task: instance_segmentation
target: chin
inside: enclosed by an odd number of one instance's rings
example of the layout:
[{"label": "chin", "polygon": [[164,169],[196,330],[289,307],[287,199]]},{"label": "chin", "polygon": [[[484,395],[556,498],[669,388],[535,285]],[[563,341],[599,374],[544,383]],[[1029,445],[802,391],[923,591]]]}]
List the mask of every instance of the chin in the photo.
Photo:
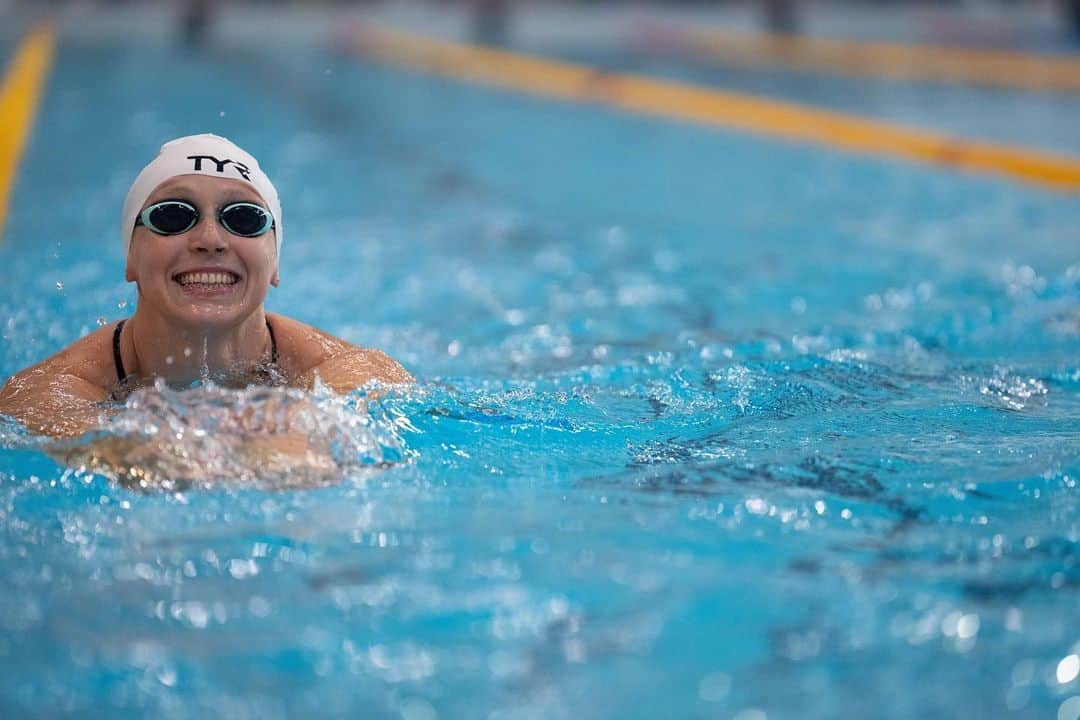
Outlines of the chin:
[{"label": "chin", "polygon": [[248,306],[192,305],[175,314],[174,317],[179,324],[210,329],[234,326],[258,310],[258,306]]}]

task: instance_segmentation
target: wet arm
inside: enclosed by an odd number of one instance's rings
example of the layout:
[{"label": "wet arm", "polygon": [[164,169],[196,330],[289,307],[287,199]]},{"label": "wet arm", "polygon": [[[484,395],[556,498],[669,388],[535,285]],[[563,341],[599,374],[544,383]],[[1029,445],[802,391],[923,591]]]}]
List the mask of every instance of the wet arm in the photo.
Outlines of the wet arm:
[{"label": "wet arm", "polygon": [[207,445],[196,426],[180,434],[173,432],[102,434],[74,440],[59,440],[46,450],[53,457],[71,466],[82,466],[111,476],[123,484],[134,487],[167,489],[223,480],[263,482],[272,477],[274,484],[300,486],[323,484],[340,476],[331,452],[319,436],[304,428],[312,423],[304,417],[316,410],[310,403],[293,401],[275,411],[272,399],[267,399],[257,413],[250,407],[238,407],[233,418],[219,426]]},{"label": "wet arm", "polygon": [[52,373],[48,368],[32,368],[11,378],[0,390],[0,412],[19,421],[32,433],[57,438],[70,438],[79,436],[100,425],[103,411],[101,404],[108,396],[104,389],[76,375],[68,373]]}]

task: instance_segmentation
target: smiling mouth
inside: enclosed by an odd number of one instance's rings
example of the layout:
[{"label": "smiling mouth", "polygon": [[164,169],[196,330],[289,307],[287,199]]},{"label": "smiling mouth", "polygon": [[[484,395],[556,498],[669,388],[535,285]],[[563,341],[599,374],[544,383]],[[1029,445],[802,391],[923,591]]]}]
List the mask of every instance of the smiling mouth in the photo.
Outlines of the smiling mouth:
[{"label": "smiling mouth", "polygon": [[226,286],[230,286],[236,284],[240,279],[237,274],[227,271],[217,271],[213,272],[188,272],[177,274],[173,279],[181,285],[185,287],[195,285],[211,287]]}]

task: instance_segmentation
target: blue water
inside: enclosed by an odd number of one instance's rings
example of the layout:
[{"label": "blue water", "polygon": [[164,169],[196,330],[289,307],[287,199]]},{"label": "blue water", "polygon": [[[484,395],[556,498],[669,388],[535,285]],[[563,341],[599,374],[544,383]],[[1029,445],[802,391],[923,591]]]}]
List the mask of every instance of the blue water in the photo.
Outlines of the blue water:
[{"label": "blue water", "polygon": [[223,132],[254,152],[277,181],[289,230],[270,307],[401,359],[419,383],[376,400],[313,398],[339,474],[330,483],[277,490],[291,478],[232,465],[195,440],[217,416],[202,409],[294,401],[288,394],[162,391],[137,397],[106,432],[172,427],[221,474],[203,482],[140,493],[95,473],[59,466],[10,422],[0,430],[0,717],[19,717],[724,718],[1076,718],[1080,684],[1071,668],[1080,648],[1080,262],[1077,199],[999,180],[491,91],[388,69],[312,49],[269,55],[247,45],[196,56],[149,44],[110,47],[69,34],[61,45],[0,247],[0,376],[7,376],[133,308],[115,223],[129,181],[164,138],[192,132]]}]

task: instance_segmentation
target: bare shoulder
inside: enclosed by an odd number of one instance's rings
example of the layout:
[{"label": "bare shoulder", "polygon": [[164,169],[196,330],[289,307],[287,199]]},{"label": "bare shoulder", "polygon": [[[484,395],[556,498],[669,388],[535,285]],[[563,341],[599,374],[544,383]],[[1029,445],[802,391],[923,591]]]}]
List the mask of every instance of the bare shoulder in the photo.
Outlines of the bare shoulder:
[{"label": "bare shoulder", "polygon": [[347,392],[373,381],[389,383],[409,383],[413,379],[402,366],[380,350],[357,346],[315,327],[281,315],[269,314],[279,348],[281,364],[294,385],[310,388],[316,377],[337,392]]},{"label": "bare shoulder", "polygon": [[5,396],[11,388],[19,387],[30,390],[36,389],[45,390],[55,385],[56,381],[76,380],[85,386],[98,388],[104,397],[117,382],[112,353],[112,335],[116,325],[110,325],[99,329],[80,339],[46,359],[13,375],[4,386]]},{"label": "bare shoulder", "polygon": [[108,326],[88,335],[41,362],[17,373],[7,380],[0,391],[0,413],[16,418],[35,433],[54,435],[78,435],[97,420],[99,403],[106,399],[116,380],[112,359],[111,338],[114,326]]}]

